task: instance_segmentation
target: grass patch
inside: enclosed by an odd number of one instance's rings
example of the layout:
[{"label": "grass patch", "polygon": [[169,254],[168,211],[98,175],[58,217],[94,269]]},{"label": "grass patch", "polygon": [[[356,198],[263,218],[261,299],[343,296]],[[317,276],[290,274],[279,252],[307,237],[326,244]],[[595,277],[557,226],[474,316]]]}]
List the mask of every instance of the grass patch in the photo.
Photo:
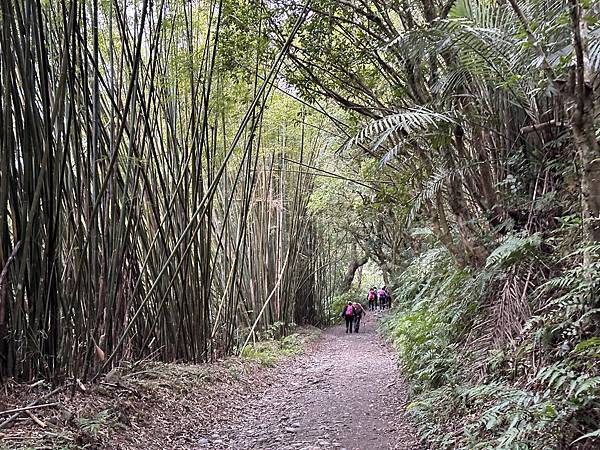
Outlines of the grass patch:
[{"label": "grass patch", "polygon": [[302,353],[307,343],[315,340],[318,336],[318,332],[312,329],[308,332],[291,334],[281,339],[275,340],[268,340],[249,345],[243,350],[242,357],[257,361],[262,367],[271,367],[277,364],[283,358]]}]

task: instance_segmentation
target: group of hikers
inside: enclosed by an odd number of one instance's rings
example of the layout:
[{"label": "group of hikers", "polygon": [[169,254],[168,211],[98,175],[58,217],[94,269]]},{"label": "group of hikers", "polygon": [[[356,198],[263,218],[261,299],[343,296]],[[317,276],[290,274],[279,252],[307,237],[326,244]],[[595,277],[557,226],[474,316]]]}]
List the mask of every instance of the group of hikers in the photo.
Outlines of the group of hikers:
[{"label": "group of hikers", "polygon": [[371,287],[367,295],[369,310],[373,311],[377,308],[381,310],[387,309],[391,308],[391,294],[388,288],[384,285],[383,287],[377,290],[375,287]]},{"label": "group of hikers", "polygon": [[[346,326],[346,333],[358,333],[359,331],[361,319],[366,312],[361,303],[349,301],[344,307],[340,315],[345,318]],[[377,308],[380,310],[390,309],[391,305],[391,295],[389,289],[385,286],[384,286],[378,290],[372,286],[367,294],[368,307],[369,311],[373,311]]]}]

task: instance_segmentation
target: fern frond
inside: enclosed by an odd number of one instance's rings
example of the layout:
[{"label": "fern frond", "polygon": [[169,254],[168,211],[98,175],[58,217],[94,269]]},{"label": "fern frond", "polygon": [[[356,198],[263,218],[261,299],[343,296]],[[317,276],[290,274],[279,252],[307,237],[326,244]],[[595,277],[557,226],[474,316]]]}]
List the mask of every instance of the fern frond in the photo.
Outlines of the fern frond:
[{"label": "fern frond", "polygon": [[[441,123],[453,123],[452,119],[444,114],[438,113],[422,108],[417,108],[404,111],[381,118],[372,122],[361,130],[358,134],[349,141],[346,145],[348,147],[364,142],[367,138],[379,137],[383,134],[388,137],[394,133],[407,134],[422,130],[428,127],[436,127]],[[377,141],[380,146],[381,142]]]},{"label": "fern frond", "polygon": [[486,261],[486,267],[489,268],[512,264],[516,260],[526,254],[538,248],[541,243],[541,236],[537,233],[525,238],[521,238],[513,236],[508,237],[506,240],[489,255]]}]

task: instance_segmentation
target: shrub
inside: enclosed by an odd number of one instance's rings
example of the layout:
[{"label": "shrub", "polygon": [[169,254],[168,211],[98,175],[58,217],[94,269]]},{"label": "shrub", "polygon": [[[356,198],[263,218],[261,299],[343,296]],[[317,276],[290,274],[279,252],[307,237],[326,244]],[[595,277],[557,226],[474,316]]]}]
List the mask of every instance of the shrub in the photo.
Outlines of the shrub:
[{"label": "shrub", "polygon": [[[398,353],[400,364],[411,382],[411,401],[407,409],[416,417],[422,435],[437,448],[468,449],[525,449],[530,450],[598,448],[600,433],[600,369],[597,363],[600,353],[600,340],[597,336],[599,311],[596,304],[600,291],[600,261],[585,267],[576,259],[571,269],[561,271],[558,262],[544,261],[542,267],[558,266],[554,274],[534,272],[539,263],[540,236],[534,235],[528,238],[506,237],[490,255],[484,268],[472,273],[456,268],[445,250],[433,249],[415,258],[398,280],[396,292],[397,310],[381,324],[381,330],[393,344]],[[523,315],[513,308],[522,304],[523,300],[531,312],[522,326],[502,328],[500,339],[496,329],[504,322],[522,320]],[[526,273],[527,283],[519,279],[519,273]]]}]

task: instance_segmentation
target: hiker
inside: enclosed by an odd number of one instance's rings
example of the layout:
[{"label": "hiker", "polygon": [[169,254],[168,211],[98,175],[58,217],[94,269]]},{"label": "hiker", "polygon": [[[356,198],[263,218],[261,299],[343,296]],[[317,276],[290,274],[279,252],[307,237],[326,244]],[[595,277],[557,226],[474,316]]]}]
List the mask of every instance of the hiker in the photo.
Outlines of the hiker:
[{"label": "hiker", "polygon": [[384,290],[386,291],[387,309],[391,309],[392,298],[390,290],[387,286],[384,286]]},{"label": "hiker", "polygon": [[352,304],[353,308],[354,322],[354,332],[357,333],[359,332],[360,322],[364,313],[366,316],[366,312],[363,307],[361,303],[357,302],[356,302]]},{"label": "hiker", "polygon": [[369,311],[371,311],[375,310],[375,305],[377,297],[375,287],[371,287],[369,290],[368,295],[367,293],[368,307]]},{"label": "hiker", "polygon": [[347,305],[344,308],[341,314],[345,319],[346,325],[346,333],[352,333],[353,329],[352,327],[354,318],[354,310],[353,305],[351,301],[348,301]]},{"label": "hiker", "polygon": [[379,308],[380,310],[384,310],[387,303],[387,297],[386,286],[383,286],[383,287],[379,289],[377,293],[379,302]]}]

